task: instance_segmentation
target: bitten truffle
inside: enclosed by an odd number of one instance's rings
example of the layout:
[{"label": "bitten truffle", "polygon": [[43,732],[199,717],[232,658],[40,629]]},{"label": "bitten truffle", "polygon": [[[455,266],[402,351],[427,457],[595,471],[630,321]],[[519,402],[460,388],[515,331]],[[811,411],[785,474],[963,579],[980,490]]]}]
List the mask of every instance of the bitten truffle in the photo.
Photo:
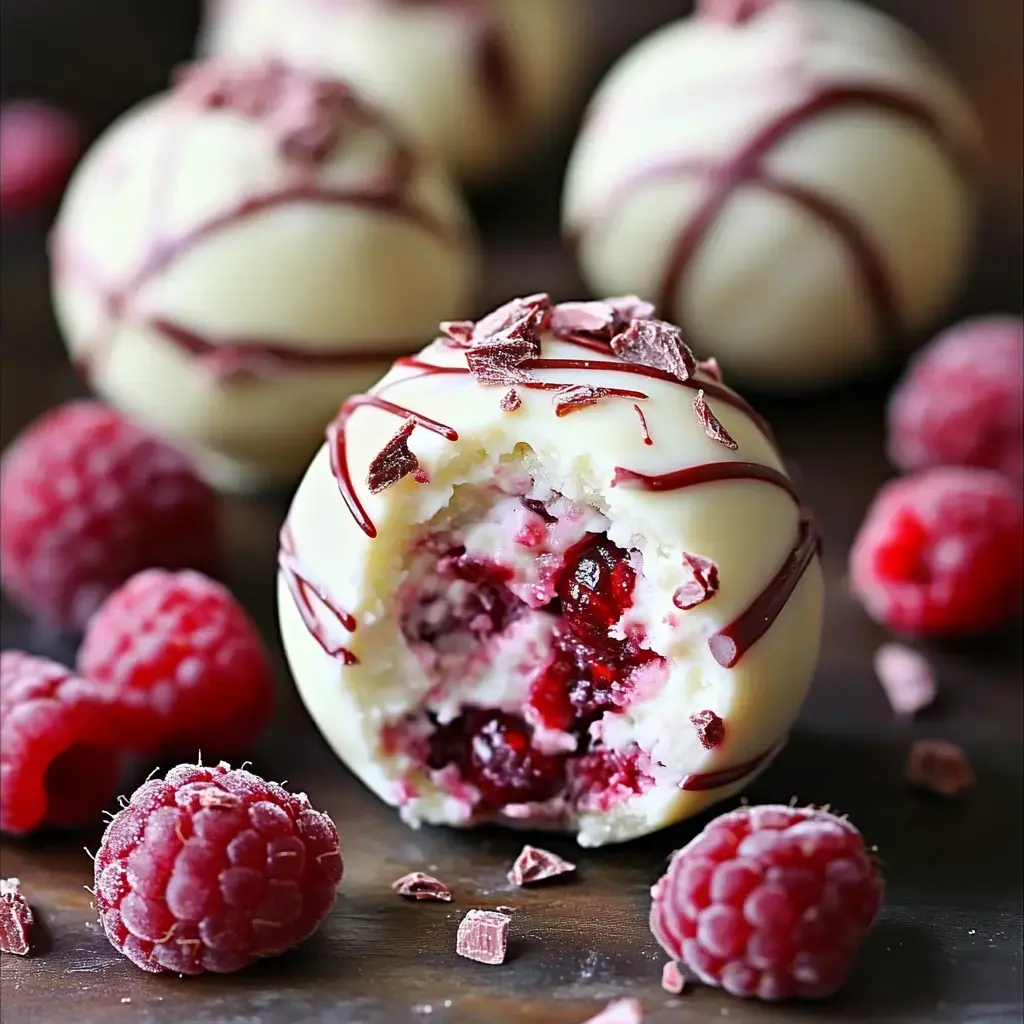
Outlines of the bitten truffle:
[{"label": "bitten truffle", "polygon": [[210,63],[186,69],[173,91],[142,104],[113,125],[83,161],[68,190],[53,239],[54,293],[58,319],[78,368],[98,392],[143,424],[192,453],[214,484],[242,490],[296,478],[315,450],[323,428],[345,394],[365,388],[401,353],[417,350],[431,336],[437,318],[466,302],[475,274],[475,247],[466,210],[447,178],[350,87],[270,63],[247,67]]},{"label": "bitten truffle", "polygon": [[[280,621],[287,655],[303,700],[335,751],[377,795],[400,808],[404,820],[467,826],[487,821],[570,830],[584,846],[620,841],[654,831],[734,794],[772,761],[798,712],[817,658],[823,588],[815,523],[785,471],[768,426],[744,400],[692,357],[675,326],[652,319],[650,306],[632,298],[556,305],[541,295],[513,301],[478,322],[443,323],[443,336],[414,358],[401,360],[370,393],[345,402],[298,490],[282,533],[279,582]],[[504,400],[511,389],[520,399],[513,411]]]},{"label": "bitten truffle", "polygon": [[763,388],[794,391],[835,383],[886,357],[936,321],[954,297],[971,245],[974,191],[971,172],[980,143],[977,119],[959,88],[911,33],[881,13],[845,0],[701,0],[697,14],[660,29],[622,58],[596,94],[572,158],[564,194],[564,226],[585,280],[596,294],[631,290],[656,303],[660,315],[680,323],[698,354],[715,355],[729,375]]}]

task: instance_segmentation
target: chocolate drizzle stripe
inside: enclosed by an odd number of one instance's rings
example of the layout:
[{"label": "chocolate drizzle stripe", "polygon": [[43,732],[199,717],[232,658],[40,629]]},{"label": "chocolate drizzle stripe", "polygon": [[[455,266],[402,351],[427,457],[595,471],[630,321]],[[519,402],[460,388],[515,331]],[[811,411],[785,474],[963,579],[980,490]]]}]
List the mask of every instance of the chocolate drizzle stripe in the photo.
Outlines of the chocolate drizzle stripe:
[{"label": "chocolate drizzle stripe", "polygon": [[819,549],[820,536],[812,519],[805,513],[800,521],[797,539],[794,547],[776,574],[745,610],[732,623],[708,638],[708,646],[715,660],[725,668],[733,668],[745,653],[767,632],[785,606]]},{"label": "chocolate drizzle stripe", "polygon": [[348,633],[356,632],[357,623],[352,615],[335,605],[324,591],[315,587],[301,574],[293,536],[290,526],[287,521],[281,531],[278,564],[280,571],[301,618],[308,631],[327,654],[342,661],[347,666],[358,664],[358,658],[347,648],[329,644],[324,626],[310,597],[312,593]]},{"label": "chocolate drizzle stripe", "polygon": [[784,740],[747,762],[715,772],[690,774],[684,777],[678,788],[692,792],[713,790],[730,785],[743,779],[752,773],[778,752],[784,744]]},{"label": "chocolate drizzle stripe", "polygon": [[676,491],[687,487],[719,482],[742,480],[758,481],[770,484],[782,489],[799,503],[799,497],[790,479],[783,473],[771,467],[755,463],[726,461],[696,465],[664,474],[650,475],[622,467],[615,467],[611,487],[634,484],[646,490],[657,492]]}]

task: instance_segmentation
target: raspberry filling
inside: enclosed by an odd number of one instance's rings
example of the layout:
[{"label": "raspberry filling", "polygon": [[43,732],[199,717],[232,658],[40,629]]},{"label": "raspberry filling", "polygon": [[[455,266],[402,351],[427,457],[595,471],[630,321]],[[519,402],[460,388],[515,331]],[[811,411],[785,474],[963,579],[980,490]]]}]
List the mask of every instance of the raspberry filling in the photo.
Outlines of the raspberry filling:
[{"label": "raspberry filling", "polygon": [[547,810],[609,805],[648,788],[654,781],[641,769],[641,751],[613,751],[602,747],[599,720],[628,706],[638,669],[664,660],[642,645],[643,631],[621,625],[634,602],[639,558],[608,539],[604,517],[550,493],[543,497],[492,495],[490,511],[479,523],[431,533],[417,541],[409,581],[399,594],[402,634],[433,685],[425,700],[425,716],[405,723],[405,751],[443,787],[471,804],[472,812],[501,812],[525,818]]}]

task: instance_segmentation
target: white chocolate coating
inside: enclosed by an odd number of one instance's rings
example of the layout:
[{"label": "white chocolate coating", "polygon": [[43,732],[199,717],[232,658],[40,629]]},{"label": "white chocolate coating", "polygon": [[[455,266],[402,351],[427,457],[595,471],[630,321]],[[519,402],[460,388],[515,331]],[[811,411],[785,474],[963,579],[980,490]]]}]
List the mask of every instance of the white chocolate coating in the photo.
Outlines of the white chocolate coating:
[{"label": "white chocolate coating", "polygon": [[[53,237],[54,297],[58,318],[71,352],[101,396],[194,455],[216,485],[245,489],[295,479],[322,440],[324,427],[347,394],[364,389],[403,351],[413,351],[432,335],[438,318],[453,308],[464,309],[476,282],[477,252],[465,206],[441,168],[411,152],[376,115],[346,122],[329,152],[315,165],[299,166],[284,157],[266,123],[226,106],[214,109],[184,99],[178,90],[142,104],[113,124],[78,168],[67,193]],[[402,180],[389,184],[390,169],[405,158]],[[184,330],[201,350],[182,344],[174,329]],[[374,195],[387,195],[393,204],[374,203]]]},{"label": "white chocolate coating", "polygon": [[660,314],[680,324],[697,354],[715,355],[729,374],[763,388],[794,390],[831,384],[883,358],[889,345],[904,342],[934,323],[954,296],[968,258],[973,226],[973,192],[964,170],[979,144],[977,120],[958,87],[911,34],[886,16],[848,0],[776,0],[744,24],[731,25],[703,17],[685,18],[649,36],[620,61],[599,89],[571,160],[564,195],[564,229],[575,242],[584,279],[595,293],[635,292],[659,305]]},{"label": "white chocolate coating", "polygon": [[[822,616],[822,578],[817,556],[812,553],[777,616],[731,668],[714,658],[707,640],[751,607],[799,544],[802,510],[788,491],[760,480],[719,480],[657,493],[612,482],[620,466],[646,474],[663,474],[707,463],[749,462],[785,473],[775,447],[755,421],[702,375],[714,413],[739,445],[734,451],[707,436],[692,408],[695,391],[676,382],[615,370],[626,364],[545,334],[542,352],[543,358],[603,359],[612,369],[543,368],[532,372],[541,381],[637,390],[646,398],[609,397],[565,416],[556,416],[551,391],[516,388],[523,405],[510,413],[499,408],[505,388],[484,386],[466,373],[437,374],[398,364],[370,393],[396,405],[390,412],[368,403],[353,409],[343,429],[354,496],[377,531],[372,539],[346,506],[332,463],[331,441],[318,452],[298,489],[287,522],[278,591],[280,622],[286,653],[302,699],[335,752],[368,787],[412,822],[471,824],[478,821],[455,796],[403,756],[383,749],[385,727],[423,707],[433,685],[400,631],[395,599],[410,578],[410,543],[424,524],[468,519],[465,538],[493,557],[501,551],[500,517],[465,503],[465,495],[518,472],[530,475],[538,489],[552,489],[589,516],[566,521],[568,529],[601,531],[622,548],[638,552],[643,567],[624,624],[642,622],[650,649],[667,658],[667,671],[618,713],[605,713],[599,728],[608,750],[639,749],[651,762],[656,786],[606,807],[577,807],[551,825],[576,831],[583,846],[622,841],[662,828],[738,791],[770,761],[797,715],[817,660]],[[457,441],[419,425],[407,441],[426,477],[406,477],[376,494],[367,493],[367,469],[410,411],[457,431]],[[717,563],[721,588],[714,597],[683,612],[672,601],[684,579],[683,552],[699,554]],[[498,650],[490,673],[475,693],[461,693],[466,702],[498,707],[523,698],[526,681],[509,673],[517,663]],[[711,708],[725,721],[726,741],[704,750],[689,716]],[[679,788],[693,774],[722,772],[749,763],[752,769],[728,784],[704,790]],[[437,341],[416,358],[437,366],[466,368],[466,353]],[[543,650],[543,637],[512,632],[508,644],[524,663]],[[305,619],[294,596],[297,578],[308,602]],[[635,406],[642,406],[651,444],[647,444]],[[520,816],[511,812],[497,819],[515,826]],[[435,704],[439,722],[455,713]],[[319,640],[306,623],[313,617]]]},{"label": "white chocolate coating", "polygon": [[393,113],[407,130],[425,146],[432,147],[457,176],[475,182],[495,175],[553,127],[575,95],[587,18],[581,0],[436,0],[432,3],[397,0],[210,0],[203,46],[207,53],[245,59],[276,57],[317,73],[342,76]]}]

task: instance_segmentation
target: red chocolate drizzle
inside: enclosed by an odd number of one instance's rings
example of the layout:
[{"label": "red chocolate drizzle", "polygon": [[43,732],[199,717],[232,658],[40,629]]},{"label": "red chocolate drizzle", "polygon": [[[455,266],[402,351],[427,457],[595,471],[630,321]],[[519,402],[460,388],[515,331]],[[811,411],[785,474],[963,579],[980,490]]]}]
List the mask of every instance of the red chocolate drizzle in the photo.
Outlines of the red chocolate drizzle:
[{"label": "red chocolate drizzle", "polygon": [[310,598],[315,594],[319,604],[323,606],[347,632],[354,633],[357,627],[355,618],[332,602],[325,591],[312,585],[302,574],[290,525],[286,522],[281,531],[278,564],[280,571],[297,609],[308,631],[328,655],[338,659],[346,666],[358,664],[358,658],[347,648],[333,645],[328,641],[326,628],[320,618],[317,606]]},{"label": "red chocolate drizzle", "polygon": [[637,403],[633,407],[638,416],[643,434],[643,438],[644,444],[649,446],[653,445],[653,440],[650,434],[644,412]]},{"label": "red chocolate drizzle", "polygon": [[785,474],[768,466],[746,462],[719,462],[702,464],[658,475],[649,475],[622,467],[616,467],[611,486],[636,485],[645,490],[658,492],[679,490],[687,487],[733,480],[755,480],[774,485],[786,491],[795,501],[799,502],[799,497],[792,482]]},{"label": "red chocolate drizzle", "polygon": [[682,324],[681,311],[675,308],[682,281],[713,229],[726,204],[740,188],[759,188],[793,201],[841,239],[875,313],[881,333],[887,336],[899,334],[902,325],[894,286],[884,260],[871,237],[838,202],[810,188],[776,179],[766,167],[766,161],[776,147],[819,115],[841,110],[862,107],[886,112],[916,124],[938,140],[945,143],[943,130],[934,112],[916,98],[873,85],[843,85],[824,88],[786,112],[749,139],[739,152],[721,164],[711,165],[696,159],[677,159],[647,167],[622,182],[607,199],[605,210],[614,211],[623,197],[633,193],[637,186],[697,174],[705,174],[708,185],[703,199],[687,221],[673,245],[658,292],[658,307],[662,316]]},{"label": "red chocolate drizzle", "polygon": [[785,740],[748,761],[716,772],[688,774],[679,784],[679,788],[685,791],[708,791],[724,787],[739,781],[752,773],[780,750]]},{"label": "red chocolate drizzle", "polygon": [[[57,238],[55,265],[59,276],[75,275],[101,293],[108,321],[97,337],[86,343],[75,358],[78,371],[88,380],[115,339],[116,329],[109,321],[129,316],[140,326],[151,329],[180,350],[201,360],[205,368],[217,377],[274,372],[284,367],[339,366],[365,360],[378,353],[382,359],[412,347],[404,341],[362,345],[358,356],[350,339],[344,352],[317,351],[297,346],[293,340],[272,338],[218,338],[160,317],[134,316],[133,303],[140,289],[212,236],[281,206],[296,204],[361,208],[400,219],[450,245],[460,242],[441,222],[414,200],[408,189],[418,165],[413,151],[393,135],[387,122],[349,94],[345,109],[358,124],[377,127],[391,144],[387,162],[377,180],[339,188],[317,183],[309,166],[292,167],[290,182],[277,191],[253,195],[176,235],[156,234],[139,264],[118,286],[101,282],[93,261],[70,249],[66,240]],[[168,153],[162,173],[154,184],[152,223],[157,223],[157,213],[168,205],[174,155],[183,149],[181,138],[175,138],[175,148]]]}]

